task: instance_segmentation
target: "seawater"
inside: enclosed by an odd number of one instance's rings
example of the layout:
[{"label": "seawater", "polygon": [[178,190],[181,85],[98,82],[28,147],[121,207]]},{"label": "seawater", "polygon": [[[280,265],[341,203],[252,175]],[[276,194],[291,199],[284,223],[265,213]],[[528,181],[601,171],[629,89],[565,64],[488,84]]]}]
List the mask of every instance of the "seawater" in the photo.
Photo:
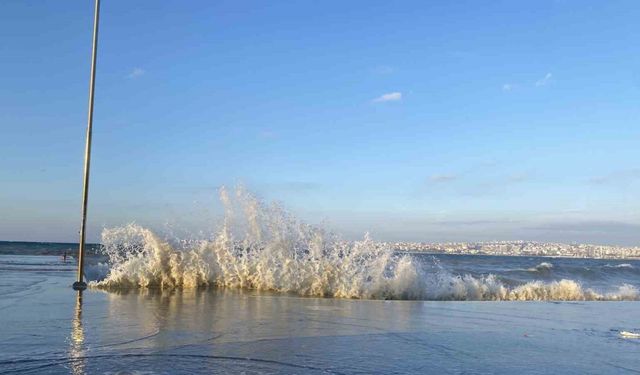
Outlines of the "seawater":
[{"label": "seawater", "polygon": [[[91,288],[105,290],[150,289],[163,290],[209,288],[244,289],[311,296],[364,299],[440,300],[556,300],[567,301],[590,300],[640,300],[640,260],[608,260],[552,258],[438,255],[419,253],[400,253],[366,235],[359,241],[345,241],[321,228],[305,224],[276,204],[267,205],[240,187],[232,195],[225,189],[220,190],[220,198],[225,208],[224,225],[208,239],[174,240],[134,224],[105,230],[102,235],[102,248],[87,268]],[[0,259],[0,267],[15,267],[4,264]],[[32,245],[24,244],[24,253]]]},{"label": "seawater", "polygon": [[[69,287],[75,278],[74,262],[63,262],[59,256],[0,255],[0,374],[229,374],[428,374],[615,374],[640,372],[640,339],[633,338],[640,330],[640,302],[558,302],[391,301],[368,299],[301,297],[296,294],[233,288],[157,288],[147,287],[104,289],[92,288],[78,294]],[[541,259],[500,259],[489,257],[438,257],[440,266],[468,270],[466,263],[483,264],[487,270],[532,274]],[[553,269],[560,271],[562,263],[552,259]],[[599,263],[605,269],[606,263],[588,262],[589,267]],[[418,258],[434,264],[422,254]]]},{"label": "seawater", "polygon": [[[442,255],[399,253],[367,236],[359,241],[345,241],[321,228],[305,225],[278,206],[266,205],[241,190],[230,197],[224,190],[221,196],[228,206],[224,225],[207,239],[177,239],[133,224],[104,231],[100,251],[89,253],[87,271],[92,287],[78,294],[70,288],[76,269],[75,259],[60,256],[75,253],[75,244],[0,243],[0,374],[63,374],[303,374],[469,373],[512,374],[611,374],[639,372],[640,302],[626,302],[638,299],[640,261],[620,260]],[[544,300],[523,303],[505,300]]]}]

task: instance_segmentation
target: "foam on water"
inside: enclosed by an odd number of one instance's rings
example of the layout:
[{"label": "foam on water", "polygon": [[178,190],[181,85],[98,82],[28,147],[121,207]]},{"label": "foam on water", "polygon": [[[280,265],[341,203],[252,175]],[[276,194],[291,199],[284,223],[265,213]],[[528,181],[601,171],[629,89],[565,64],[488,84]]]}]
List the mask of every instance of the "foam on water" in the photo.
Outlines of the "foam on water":
[{"label": "foam on water", "polygon": [[[209,287],[243,288],[296,293],[300,295],[348,298],[450,300],[634,300],[640,299],[639,291],[631,285],[623,285],[614,293],[605,294],[582,288],[580,284],[572,280],[564,280],[547,283],[536,281],[513,287],[506,286],[496,276],[476,277],[469,275],[453,275],[443,269],[427,273],[419,261],[407,254],[398,254],[391,247],[372,241],[367,234],[362,241],[351,242],[342,240],[324,230],[301,223],[277,205],[267,206],[240,187],[233,199],[223,188],[219,194],[226,210],[224,224],[213,240],[185,241],[174,245],[150,230],[133,224],[103,231],[102,242],[111,267],[104,269],[104,277],[90,283],[91,287],[106,289],[141,288],[186,288]],[[536,267],[551,268],[544,263]]]},{"label": "foam on water", "polygon": [[553,264],[548,262],[542,262],[536,266],[528,269],[529,272],[550,272],[553,268]]},{"label": "foam on water", "polygon": [[616,268],[621,269],[619,268],[626,269],[634,269],[633,265],[626,263],[621,263],[623,264],[610,265],[606,265],[603,267],[610,268]]}]

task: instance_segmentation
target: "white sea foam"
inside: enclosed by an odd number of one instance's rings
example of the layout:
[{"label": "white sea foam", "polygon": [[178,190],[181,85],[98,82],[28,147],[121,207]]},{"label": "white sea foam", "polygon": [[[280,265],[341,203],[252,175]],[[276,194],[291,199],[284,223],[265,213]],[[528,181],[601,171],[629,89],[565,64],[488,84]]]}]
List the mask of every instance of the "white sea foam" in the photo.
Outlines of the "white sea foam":
[{"label": "white sea foam", "polygon": [[528,269],[528,271],[533,272],[550,272],[553,268],[553,264],[548,262],[543,262],[533,267]]},{"label": "white sea foam", "polygon": [[[371,240],[368,235],[361,241],[352,242],[342,241],[321,229],[301,223],[277,205],[267,206],[242,189],[238,189],[233,200],[223,188],[219,194],[226,209],[224,226],[213,240],[191,241],[173,244],[149,230],[133,224],[104,231],[102,239],[111,268],[102,280],[90,282],[91,287],[107,289],[140,288],[183,288],[212,287],[243,288],[295,293],[310,296],[325,296],[346,298],[449,300],[638,300],[640,294],[634,286],[624,285],[616,293],[602,294],[583,288],[573,279],[547,283],[536,281],[509,288],[493,275],[482,277],[452,275],[443,269],[427,273],[416,259],[409,255],[398,254],[391,248]],[[234,233],[233,228],[241,228],[241,234]]]},{"label": "white sea foam", "polygon": [[605,267],[610,268],[621,268],[628,269],[632,269],[636,268],[632,265],[628,263],[624,263],[620,264],[612,265],[609,264],[605,265]]},{"label": "white sea foam", "polygon": [[634,332],[624,331],[620,331],[619,333],[622,338],[633,339],[640,339],[640,333]]}]

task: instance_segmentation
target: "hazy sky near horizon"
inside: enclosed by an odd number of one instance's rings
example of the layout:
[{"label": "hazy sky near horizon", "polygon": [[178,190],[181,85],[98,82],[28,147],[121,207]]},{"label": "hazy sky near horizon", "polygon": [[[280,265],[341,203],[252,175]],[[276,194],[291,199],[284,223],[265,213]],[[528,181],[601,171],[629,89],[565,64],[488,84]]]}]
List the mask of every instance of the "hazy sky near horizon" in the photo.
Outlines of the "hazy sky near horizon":
[{"label": "hazy sky near horizon", "polygon": [[[205,229],[220,212],[216,188],[241,183],[267,201],[277,200],[306,222],[325,225],[351,239],[368,231],[379,240],[449,241],[519,239],[640,245],[640,4],[636,1],[415,1],[393,2],[365,1],[196,1],[174,2],[110,0],[102,3],[89,218],[89,239],[98,240],[101,228],[134,222],[159,228],[168,224],[191,230]],[[0,7],[0,240],[76,241],[79,224],[81,181],[92,25],[92,1],[1,1]]]}]

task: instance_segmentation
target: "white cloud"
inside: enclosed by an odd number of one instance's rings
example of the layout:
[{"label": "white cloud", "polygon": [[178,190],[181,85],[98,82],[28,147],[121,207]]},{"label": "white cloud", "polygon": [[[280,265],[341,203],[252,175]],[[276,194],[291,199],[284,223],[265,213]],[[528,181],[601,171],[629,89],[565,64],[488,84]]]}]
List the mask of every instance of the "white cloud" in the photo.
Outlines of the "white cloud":
[{"label": "white cloud", "polygon": [[374,103],[385,102],[398,101],[402,100],[402,93],[400,92],[392,92],[390,93],[384,94],[372,100]]},{"label": "white cloud", "polygon": [[552,78],[552,74],[551,73],[547,73],[542,79],[538,80],[535,84],[535,86],[539,87],[549,85],[547,84],[551,83]]},{"label": "white cloud", "polygon": [[506,83],[502,85],[502,90],[506,92],[513,90],[515,87],[515,85],[510,83]]},{"label": "white cloud", "polygon": [[130,79],[134,79],[139,77],[145,74],[147,72],[143,69],[138,67],[135,68],[126,76]]}]

